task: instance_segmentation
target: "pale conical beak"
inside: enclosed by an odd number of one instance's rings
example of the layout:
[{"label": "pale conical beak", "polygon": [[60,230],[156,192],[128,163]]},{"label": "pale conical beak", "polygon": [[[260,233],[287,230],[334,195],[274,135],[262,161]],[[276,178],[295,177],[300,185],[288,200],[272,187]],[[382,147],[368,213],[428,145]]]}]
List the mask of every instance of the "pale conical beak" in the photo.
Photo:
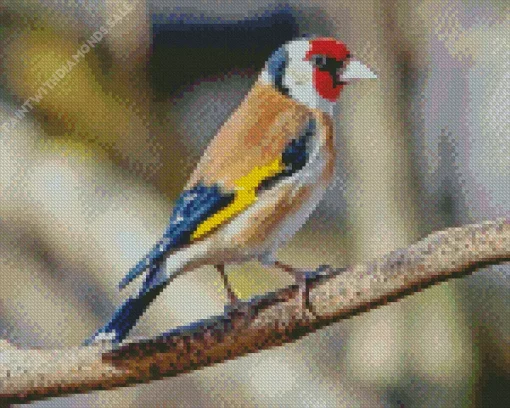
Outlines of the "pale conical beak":
[{"label": "pale conical beak", "polygon": [[359,61],[354,59],[351,59],[348,64],[343,73],[341,74],[340,81],[345,82],[350,82],[354,80],[363,79],[374,79],[378,77],[365,65]]}]

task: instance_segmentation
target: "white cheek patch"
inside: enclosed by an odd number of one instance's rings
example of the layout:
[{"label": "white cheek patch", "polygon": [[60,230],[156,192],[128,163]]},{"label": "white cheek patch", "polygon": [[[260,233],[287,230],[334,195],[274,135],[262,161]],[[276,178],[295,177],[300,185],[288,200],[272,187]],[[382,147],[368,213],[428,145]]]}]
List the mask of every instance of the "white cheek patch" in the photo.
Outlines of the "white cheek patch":
[{"label": "white cheek patch", "polygon": [[288,63],[285,71],[285,75],[283,81],[284,86],[289,90],[290,95],[297,100],[310,106],[315,104],[315,91],[313,85],[313,69],[309,61],[303,60],[310,47],[307,40],[291,42],[287,46]]},{"label": "white cheek patch", "polygon": [[285,72],[287,81],[289,77],[300,85],[311,84],[311,80],[313,72],[313,68],[310,61],[304,59],[309,50],[310,46],[308,41],[296,41],[287,45],[288,63]]}]

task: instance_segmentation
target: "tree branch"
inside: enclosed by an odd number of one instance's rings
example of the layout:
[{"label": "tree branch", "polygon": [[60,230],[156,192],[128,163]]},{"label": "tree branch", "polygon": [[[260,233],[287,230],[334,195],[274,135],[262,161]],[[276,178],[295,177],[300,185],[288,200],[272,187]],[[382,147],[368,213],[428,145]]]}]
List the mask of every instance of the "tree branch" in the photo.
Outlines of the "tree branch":
[{"label": "tree branch", "polygon": [[308,302],[303,302],[302,287],[294,285],[242,303],[234,309],[227,308],[225,314],[178,328],[152,339],[137,339],[129,341],[113,350],[106,345],[98,345],[61,350],[22,350],[6,342],[0,342],[0,403],[26,402],[40,398],[128,385],[191,371],[253,352],[293,341],[324,326],[405,296],[432,284],[451,278],[465,275],[485,266],[510,261],[510,217],[477,225],[471,225],[435,233],[404,250],[400,250],[368,263],[339,270],[327,269],[320,273],[312,273],[307,279]]}]

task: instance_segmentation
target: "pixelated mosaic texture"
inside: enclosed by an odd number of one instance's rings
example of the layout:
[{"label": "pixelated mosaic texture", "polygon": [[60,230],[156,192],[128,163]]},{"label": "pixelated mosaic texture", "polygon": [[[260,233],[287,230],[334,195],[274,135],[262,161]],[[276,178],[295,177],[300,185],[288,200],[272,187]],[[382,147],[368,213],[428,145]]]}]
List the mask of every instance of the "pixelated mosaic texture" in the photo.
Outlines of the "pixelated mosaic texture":
[{"label": "pixelated mosaic texture", "polygon": [[[134,288],[118,293],[116,283],[151,248],[165,229],[173,205],[212,137],[250,90],[269,55],[284,42],[304,34],[330,35],[347,43],[352,53],[378,73],[377,81],[360,82],[344,89],[334,115],[337,177],[319,206],[299,233],[278,252],[281,260],[302,268],[327,263],[339,266],[359,262],[408,245],[431,231],[508,215],[510,210],[509,43],[508,5],[503,1],[329,1],[274,3],[263,1],[155,1],[147,0],[78,2],[7,0],[0,10],[1,89],[0,114],[0,326],[2,337],[22,346],[64,347],[78,344],[103,324]],[[131,388],[38,402],[35,406],[124,406],[369,407],[506,407],[510,377],[508,267],[499,266],[458,281],[440,285],[401,302],[329,327],[293,344],[186,375]],[[211,267],[203,267],[176,279],[153,303],[131,334],[152,335],[222,311],[227,298],[220,275]],[[236,294],[244,298],[293,282],[286,274],[251,262],[226,268]]]}]

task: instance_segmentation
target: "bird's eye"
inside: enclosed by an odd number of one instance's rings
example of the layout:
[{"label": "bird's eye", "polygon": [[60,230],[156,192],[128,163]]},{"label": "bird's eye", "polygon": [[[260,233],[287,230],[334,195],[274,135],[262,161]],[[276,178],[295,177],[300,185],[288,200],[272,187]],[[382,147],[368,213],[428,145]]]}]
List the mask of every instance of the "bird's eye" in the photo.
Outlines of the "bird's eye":
[{"label": "bird's eye", "polygon": [[318,56],[314,56],[312,60],[314,66],[315,66],[320,69],[324,69],[326,67],[327,61],[326,57],[321,55],[316,55]]}]

